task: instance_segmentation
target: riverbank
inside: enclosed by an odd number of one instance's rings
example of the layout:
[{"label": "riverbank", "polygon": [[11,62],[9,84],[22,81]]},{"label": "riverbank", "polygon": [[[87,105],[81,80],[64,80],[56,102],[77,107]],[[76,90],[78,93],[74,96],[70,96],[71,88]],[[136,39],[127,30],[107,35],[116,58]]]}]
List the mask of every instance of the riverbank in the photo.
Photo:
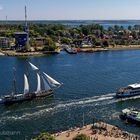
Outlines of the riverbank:
[{"label": "riverbank", "polygon": [[108,47],[107,50],[115,51],[118,50],[139,50],[140,49],[140,45],[127,45],[129,46],[123,45],[116,45],[115,47],[111,46]]},{"label": "riverbank", "polygon": [[76,50],[79,52],[92,53],[96,52],[109,51],[119,51],[123,50],[121,51],[126,50],[139,50],[140,49],[140,45],[131,45],[127,46],[123,45],[117,45],[115,46],[111,46],[104,48],[99,47],[93,48],[89,47],[85,48],[80,48]]},{"label": "riverbank", "polygon": [[4,56],[4,54],[0,52],[0,56]]},{"label": "riverbank", "polygon": [[123,131],[119,128],[116,126],[115,126],[101,122],[97,122],[99,123],[92,124],[85,126],[82,128],[76,128],[66,131],[59,133],[53,134],[53,135],[55,139],[56,140],[71,140],[75,137],[80,134],[84,134],[88,136],[91,140],[122,140],[127,139],[129,140],[134,139],[132,140],[136,139],[139,140],[140,138],[139,136],[135,135],[125,131]]},{"label": "riverbank", "polygon": [[[77,48],[77,52],[79,53],[83,52],[84,53],[92,53],[106,51],[118,51],[133,50],[140,50],[140,45],[131,45],[127,46],[123,45],[116,45],[115,47],[111,46],[110,46],[106,48],[97,47],[95,48],[88,47],[84,48]],[[9,56],[40,56],[48,54],[56,54],[60,53],[60,49],[59,49],[55,51],[42,51],[26,52],[18,52],[11,50],[3,50],[5,51],[0,50],[0,56],[4,56],[2,55]]]},{"label": "riverbank", "polygon": [[11,50],[13,51],[9,50],[7,51],[1,51],[0,54],[2,54],[6,56],[40,56],[48,54],[57,54],[60,52],[58,51],[43,51],[29,52],[18,52]]}]

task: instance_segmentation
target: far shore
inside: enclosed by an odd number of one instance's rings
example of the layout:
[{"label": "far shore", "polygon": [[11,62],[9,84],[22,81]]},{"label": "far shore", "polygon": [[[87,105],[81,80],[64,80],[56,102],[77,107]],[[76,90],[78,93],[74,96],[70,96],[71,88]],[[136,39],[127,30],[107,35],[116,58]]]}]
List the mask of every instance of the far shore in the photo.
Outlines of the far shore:
[{"label": "far shore", "polygon": [[40,56],[50,54],[57,54],[60,52],[54,51],[43,51],[29,52],[19,52],[13,51],[7,50],[9,51],[1,51],[0,54],[1,56],[5,55],[6,56]]},{"label": "far shore", "polygon": [[128,45],[130,46],[122,45],[117,45],[114,47],[110,46],[112,47],[108,47],[108,50],[139,50],[140,49],[140,45]]},{"label": "far shore", "polygon": [[[77,51],[78,53],[82,52],[87,53],[92,53],[106,51],[118,51],[133,50],[140,50],[140,45],[131,45],[127,46],[123,45],[117,45],[115,46],[110,46],[105,48],[99,47],[91,48],[93,47],[78,48],[77,47]],[[57,54],[61,51],[42,51],[26,52],[18,52],[10,50],[3,50],[5,51],[0,50],[0,56],[40,56],[48,54]]]},{"label": "far shore", "polygon": [[119,51],[123,50],[121,51],[126,50],[139,50],[140,49],[140,45],[131,45],[127,46],[123,45],[117,45],[115,46],[111,46],[104,48],[98,47],[94,48],[88,47],[90,48],[80,48],[80,52],[90,52],[88,53],[92,52],[90,53],[95,52],[108,51]]}]

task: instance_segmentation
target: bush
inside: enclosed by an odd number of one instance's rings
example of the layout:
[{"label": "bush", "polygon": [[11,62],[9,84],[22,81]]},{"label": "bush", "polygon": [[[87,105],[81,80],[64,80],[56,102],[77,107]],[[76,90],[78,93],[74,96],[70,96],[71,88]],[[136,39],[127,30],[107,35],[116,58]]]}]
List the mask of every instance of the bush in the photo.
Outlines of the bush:
[{"label": "bush", "polygon": [[103,44],[103,47],[108,47],[109,45],[109,44],[108,40],[104,40],[102,44]]},{"label": "bush", "polygon": [[81,134],[77,135],[77,136],[72,139],[74,140],[90,140],[90,139],[87,135],[83,134]]},{"label": "bush", "polygon": [[32,140],[55,140],[53,136],[50,135],[52,134],[46,133],[41,133],[39,136]]}]

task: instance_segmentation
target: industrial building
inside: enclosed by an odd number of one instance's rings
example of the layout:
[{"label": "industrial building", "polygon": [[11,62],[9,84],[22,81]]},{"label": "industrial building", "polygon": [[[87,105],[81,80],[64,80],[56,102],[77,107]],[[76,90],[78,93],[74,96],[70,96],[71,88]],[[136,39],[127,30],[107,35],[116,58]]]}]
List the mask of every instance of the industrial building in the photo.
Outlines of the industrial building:
[{"label": "industrial building", "polygon": [[5,37],[0,37],[0,48],[4,49],[9,48],[10,44],[9,38]]},{"label": "industrial building", "polygon": [[16,32],[15,35],[15,48],[18,49],[24,49],[26,47],[28,40],[28,33],[26,32]]}]

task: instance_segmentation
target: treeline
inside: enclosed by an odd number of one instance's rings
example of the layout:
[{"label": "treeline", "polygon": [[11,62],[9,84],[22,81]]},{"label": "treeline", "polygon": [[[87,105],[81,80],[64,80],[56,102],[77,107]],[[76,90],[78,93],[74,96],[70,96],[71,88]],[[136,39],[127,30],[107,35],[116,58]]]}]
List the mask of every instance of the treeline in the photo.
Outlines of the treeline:
[{"label": "treeline", "polygon": [[[101,47],[107,47],[110,45],[114,46],[117,45],[140,45],[140,25],[132,26],[127,27],[129,28],[125,28],[122,26],[118,26],[110,27],[106,29],[102,26],[98,24],[86,25],[82,25],[78,27],[67,27],[61,24],[56,24],[36,23],[29,23],[29,28],[30,42],[33,46],[34,44],[34,38],[38,38],[41,37],[45,38],[45,44],[47,45],[54,46],[55,43],[66,44],[71,45],[76,47],[80,47],[83,43],[88,44],[92,44],[92,47],[100,46]],[[24,23],[11,23],[13,24],[7,23],[0,23],[0,36],[4,36],[6,37],[13,38],[15,32],[22,32],[24,28]]]}]

